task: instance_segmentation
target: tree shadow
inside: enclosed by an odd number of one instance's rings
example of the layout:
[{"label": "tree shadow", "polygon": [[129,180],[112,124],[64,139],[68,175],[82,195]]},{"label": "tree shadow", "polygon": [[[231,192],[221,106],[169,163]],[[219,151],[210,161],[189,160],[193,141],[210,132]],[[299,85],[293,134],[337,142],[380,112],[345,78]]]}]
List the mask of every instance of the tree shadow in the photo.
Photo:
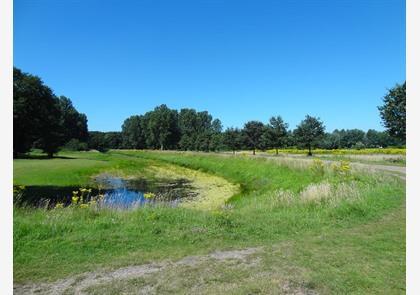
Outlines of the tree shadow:
[{"label": "tree shadow", "polygon": [[[71,205],[71,198],[73,194],[73,191],[79,191],[80,186],[38,186],[27,186],[17,194],[14,197],[14,204],[20,207],[53,208],[58,202],[62,203],[66,206]],[[98,194],[99,190],[95,188],[92,188],[92,192],[93,193],[89,194],[93,196]]]},{"label": "tree shadow", "polygon": [[63,156],[53,156],[52,158],[47,155],[36,155],[24,154],[20,154],[15,156],[14,155],[14,159],[27,159],[40,160],[57,159],[77,159],[73,157]]}]

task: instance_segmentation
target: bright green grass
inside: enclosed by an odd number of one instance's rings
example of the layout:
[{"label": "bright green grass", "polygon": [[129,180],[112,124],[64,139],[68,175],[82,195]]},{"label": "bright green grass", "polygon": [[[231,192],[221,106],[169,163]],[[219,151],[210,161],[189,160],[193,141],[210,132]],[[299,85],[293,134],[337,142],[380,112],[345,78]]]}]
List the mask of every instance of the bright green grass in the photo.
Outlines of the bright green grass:
[{"label": "bright green grass", "polygon": [[231,261],[217,261],[207,260],[194,266],[170,267],[163,271],[140,278],[115,280],[88,289],[89,294],[123,294],[139,293],[139,290],[148,288],[158,294],[188,294],[192,293],[209,294],[279,294],[286,285],[290,294],[295,290],[303,289],[307,291],[314,290],[321,294],[405,294],[405,244],[400,242],[405,240],[405,207],[400,207],[380,219],[350,228],[332,230],[318,235],[309,234],[303,235],[265,247],[255,258],[257,262],[246,263]]},{"label": "bright green grass", "polygon": [[[272,198],[278,189],[285,189],[298,193],[309,184],[324,181],[335,183],[349,181],[334,174],[320,175],[309,170],[293,170],[262,159],[254,159],[175,153],[114,151],[106,154],[90,153],[65,154],[77,159],[31,160],[16,160],[15,165],[15,183],[26,185],[30,184],[81,185],[89,181],[90,174],[112,170],[128,175],[151,165],[177,165],[200,170],[223,177],[230,181],[241,185],[242,191],[230,201],[231,208],[216,212],[161,207],[122,212],[105,210],[98,212],[88,209],[74,209],[70,208],[50,211],[19,208],[14,209],[14,278],[16,282],[52,280],[106,266],[111,268],[169,258],[176,259],[188,255],[205,254],[217,249],[249,247],[260,245],[269,246],[284,243],[305,243],[305,238],[312,242],[302,248],[307,250],[288,262],[297,265],[320,268],[310,277],[317,288],[343,291],[356,290],[368,292],[374,287],[389,280],[383,276],[373,275],[356,288],[359,278],[354,272],[361,260],[346,259],[347,266],[340,268],[340,275],[335,274],[333,268],[323,262],[325,254],[333,262],[342,263],[344,253],[337,250],[348,242],[358,244],[352,255],[362,254],[368,256],[366,267],[374,269],[382,267],[383,261],[371,250],[384,251],[392,260],[403,261],[405,257],[401,247],[393,246],[404,244],[404,240],[398,240],[398,235],[389,234],[386,225],[377,229],[384,232],[384,238],[364,243],[358,241],[369,237],[369,233],[361,232],[356,238],[350,230],[378,221],[383,215],[398,209],[403,204],[405,188],[402,181],[372,177],[360,174],[354,176],[363,197],[355,200],[343,200],[337,203],[305,204],[297,202],[286,206]],[[404,285],[400,268],[390,273],[392,284],[401,289]],[[319,244],[317,238],[326,235],[327,240]],[[387,237],[393,239],[388,245],[383,241]],[[73,176],[77,172],[78,177]]]},{"label": "bright green grass", "polygon": [[115,174],[130,175],[142,174],[147,173],[145,168],[154,164],[152,160],[140,159],[134,160],[121,155],[107,153],[89,152],[64,152],[59,154],[64,158],[44,159],[18,159],[14,160],[14,184],[19,185],[43,185],[66,186],[86,186],[92,183],[91,177],[102,172],[110,172]]}]

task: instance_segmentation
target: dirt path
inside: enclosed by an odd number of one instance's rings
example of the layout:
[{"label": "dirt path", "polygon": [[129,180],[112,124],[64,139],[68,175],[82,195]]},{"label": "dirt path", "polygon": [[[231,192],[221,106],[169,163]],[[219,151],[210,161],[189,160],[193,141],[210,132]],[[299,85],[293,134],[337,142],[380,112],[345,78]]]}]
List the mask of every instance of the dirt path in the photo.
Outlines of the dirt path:
[{"label": "dirt path", "polygon": [[246,264],[256,263],[256,261],[252,256],[262,250],[259,248],[248,248],[248,249],[225,251],[216,251],[208,255],[198,256],[189,256],[177,261],[164,261],[157,263],[153,263],[136,266],[132,266],[121,268],[111,271],[100,271],[90,272],[74,276],[51,283],[37,283],[21,285],[18,284],[14,285],[14,294],[87,294],[86,289],[99,285],[122,279],[126,280],[130,279],[139,278],[152,274],[165,271],[171,268],[185,266],[191,267],[203,263],[207,263],[211,262],[216,263],[230,260],[234,260]]},{"label": "dirt path", "polygon": [[[406,167],[402,166],[388,165],[364,163],[353,161],[355,162],[350,162],[350,166],[355,169],[360,170],[374,172],[385,172],[391,175],[397,176],[402,179],[406,179]],[[287,163],[288,161],[293,162],[300,162],[305,165],[309,165],[314,160],[310,158],[297,157],[291,156],[281,156],[259,155],[255,156],[259,158],[264,158],[281,163]],[[326,160],[322,159],[323,162],[330,165],[334,164],[339,163],[339,161],[331,160]]]}]

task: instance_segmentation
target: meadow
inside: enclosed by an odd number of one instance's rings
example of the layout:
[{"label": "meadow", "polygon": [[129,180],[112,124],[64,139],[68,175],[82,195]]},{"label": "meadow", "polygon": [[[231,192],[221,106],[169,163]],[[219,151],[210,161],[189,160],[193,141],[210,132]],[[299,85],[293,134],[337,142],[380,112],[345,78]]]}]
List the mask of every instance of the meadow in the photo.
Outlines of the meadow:
[{"label": "meadow", "polygon": [[[123,267],[168,261],[175,262],[188,257],[203,257],[200,263],[176,265],[172,264],[156,273],[135,278],[121,278],[105,280],[94,286],[86,287],[86,292],[94,294],[112,294],[124,291],[129,293],[144,289],[156,294],[169,293],[222,293],[231,290],[239,294],[259,293],[268,294],[310,292],[330,294],[345,293],[403,293],[405,289],[405,186],[404,180],[382,173],[368,173],[352,170],[346,162],[337,162],[333,165],[325,165],[322,160],[316,159],[306,166],[277,163],[261,157],[202,153],[113,150],[106,153],[90,152],[64,152],[56,159],[14,159],[14,183],[16,187],[29,186],[68,186],[91,187],[93,176],[106,173],[127,177],[159,177],[159,173],[180,174],[188,178],[195,178],[200,193],[213,192],[207,197],[211,199],[228,192],[228,198],[197,207],[147,206],[133,210],[98,209],[93,206],[74,206],[52,209],[14,206],[14,278],[16,287],[55,281],[99,270],[110,271]],[[256,249],[248,260],[207,258],[216,251],[237,251],[243,249]]]},{"label": "meadow", "polygon": [[[324,155],[322,154],[341,155],[370,155],[374,154],[379,155],[406,155],[406,148],[372,148],[350,149],[319,149],[317,148],[312,150],[314,154],[319,154]],[[307,154],[307,150],[303,149],[291,148],[286,148],[282,149],[278,149],[278,153],[295,154]],[[273,154],[277,151],[275,149],[271,149],[266,152]]]}]

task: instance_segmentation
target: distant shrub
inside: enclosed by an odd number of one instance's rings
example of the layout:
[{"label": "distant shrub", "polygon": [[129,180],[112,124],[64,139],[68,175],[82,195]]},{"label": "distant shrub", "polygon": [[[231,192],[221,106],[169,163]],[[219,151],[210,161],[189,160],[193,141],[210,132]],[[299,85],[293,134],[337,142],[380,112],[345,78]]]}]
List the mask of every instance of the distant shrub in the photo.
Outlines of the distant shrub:
[{"label": "distant shrub", "polygon": [[88,150],[88,146],[86,142],[82,142],[77,139],[74,139],[74,138],[69,141],[63,146],[63,149],[71,151],[84,151]]},{"label": "distant shrub", "polygon": [[359,142],[356,143],[353,147],[353,148],[357,150],[361,150],[361,149],[365,148],[365,144],[359,141]]}]

